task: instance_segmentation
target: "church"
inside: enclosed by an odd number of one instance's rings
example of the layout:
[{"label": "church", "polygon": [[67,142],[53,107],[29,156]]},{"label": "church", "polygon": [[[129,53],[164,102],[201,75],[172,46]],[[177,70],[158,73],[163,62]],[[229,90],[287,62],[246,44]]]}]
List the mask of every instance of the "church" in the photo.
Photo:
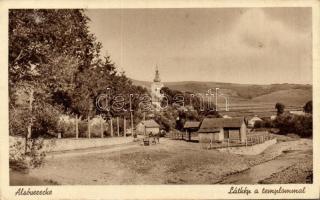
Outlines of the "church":
[{"label": "church", "polygon": [[164,85],[161,81],[159,72],[158,67],[157,68],[156,66],[155,77],[151,85],[151,92],[152,104],[156,106],[156,109],[159,109],[161,106],[161,101],[163,97],[163,94],[160,93],[162,87],[164,87]]}]

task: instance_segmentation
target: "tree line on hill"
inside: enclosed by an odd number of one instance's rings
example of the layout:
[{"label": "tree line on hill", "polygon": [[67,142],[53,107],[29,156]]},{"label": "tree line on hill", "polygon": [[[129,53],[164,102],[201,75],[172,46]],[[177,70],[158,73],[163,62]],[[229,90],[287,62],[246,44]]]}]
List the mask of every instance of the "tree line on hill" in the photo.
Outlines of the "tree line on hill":
[{"label": "tree line on hill", "polygon": [[313,124],[312,109],[313,111],[312,105],[312,101],[308,101],[303,107],[303,112],[304,110],[305,115],[295,115],[285,111],[285,105],[281,103],[276,103],[275,108],[277,111],[277,116],[275,120],[271,120],[271,119],[260,121],[256,121],[254,125],[254,128],[275,128],[279,129],[278,135],[279,134],[286,134],[293,133],[298,135],[301,137],[312,137],[313,133]]}]

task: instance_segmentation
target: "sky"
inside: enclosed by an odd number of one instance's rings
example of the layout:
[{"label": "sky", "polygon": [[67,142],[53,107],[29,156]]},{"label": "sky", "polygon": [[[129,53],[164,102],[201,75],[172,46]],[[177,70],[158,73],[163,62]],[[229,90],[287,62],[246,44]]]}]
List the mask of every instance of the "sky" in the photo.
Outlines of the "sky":
[{"label": "sky", "polygon": [[90,17],[89,27],[103,46],[102,54],[110,56],[120,70],[124,71],[127,76],[133,79],[147,81],[153,81],[156,66],[158,66],[162,82],[183,81],[203,81],[257,84],[286,83],[312,84],[312,14],[310,8],[182,8],[178,9],[168,8],[164,9],[90,9],[85,12]]}]

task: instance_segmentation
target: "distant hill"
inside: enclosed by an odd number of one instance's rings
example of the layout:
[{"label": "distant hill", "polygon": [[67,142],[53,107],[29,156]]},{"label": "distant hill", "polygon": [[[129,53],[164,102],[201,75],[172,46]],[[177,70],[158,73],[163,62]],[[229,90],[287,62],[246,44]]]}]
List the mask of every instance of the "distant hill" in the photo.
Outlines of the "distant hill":
[{"label": "distant hill", "polygon": [[254,102],[262,102],[266,103],[281,102],[285,104],[286,105],[304,105],[307,101],[312,100],[312,94],[311,90],[305,89],[290,89],[286,90],[281,90],[273,92],[263,95],[256,97],[251,100]]},{"label": "distant hill", "polygon": [[[279,84],[262,85],[250,84],[224,83],[218,82],[208,82],[186,81],[181,82],[166,82],[163,84],[171,89],[188,92],[197,93],[204,93],[211,88],[220,88],[219,92],[229,96],[229,98],[236,102],[241,101],[256,103],[267,103],[282,102],[286,104],[295,105],[301,105],[308,101],[308,100],[312,100],[312,85],[294,84],[287,84],[289,83]],[[139,85],[145,87],[149,90],[151,82],[146,81],[142,81],[132,80],[132,84]]]}]

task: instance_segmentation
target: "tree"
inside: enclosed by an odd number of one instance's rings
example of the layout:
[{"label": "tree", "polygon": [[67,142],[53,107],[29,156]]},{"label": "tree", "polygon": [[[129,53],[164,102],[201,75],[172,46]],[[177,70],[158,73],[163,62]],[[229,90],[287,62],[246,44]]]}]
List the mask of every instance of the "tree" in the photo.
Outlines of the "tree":
[{"label": "tree", "polygon": [[[46,134],[49,132],[48,127],[54,127],[57,120],[56,113],[60,111],[60,103],[55,101],[60,98],[54,98],[54,94],[59,91],[63,94],[75,88],[74,80],[76,77],[76,72],[81,71],[88,67],[98,53],[98,46],[93,35],[89,33],[87,23],[89,19],[85,15],[83,10],[74,9],[46,10],[39,9],[29,10],[9,10],[9,88],[10,116],[14,111],[24,118],[23,126],[19,126],[20,131],[17,132],[25,135],[26,139]],[[10,120],[10,127],[14,127],[15,122]],[[17,103],[23,99],[25,103],[23,104]],[[14,130],[10,129],[10,134],[15,134]],[[17,97],[17,93],[24,94]],[[45,113],[50,114],[44,117]],[[65,104],[69,103],[66,100]],[[24,125],[28,128],[23,127]]]},{"label": "tree", "polygon": [[304,106],[303,108],[304,112],[312,114],[313,107],[312,102],[313,101],[308,101]]},{"label": "tree", "polygon": [[285,105],[281,103],[276,103],[275,108],[277,111],[277,115],[280,115],[284,113]]},{"label": "tree", "polygon": [[283,134],[294,133],[302,137],[312,137],[313,132],[313,128],[312,115],[299,116],[297,115],[288,114],[285,114],[278,116],[274,122],[275,127],[279,129],[279,134]]}]

